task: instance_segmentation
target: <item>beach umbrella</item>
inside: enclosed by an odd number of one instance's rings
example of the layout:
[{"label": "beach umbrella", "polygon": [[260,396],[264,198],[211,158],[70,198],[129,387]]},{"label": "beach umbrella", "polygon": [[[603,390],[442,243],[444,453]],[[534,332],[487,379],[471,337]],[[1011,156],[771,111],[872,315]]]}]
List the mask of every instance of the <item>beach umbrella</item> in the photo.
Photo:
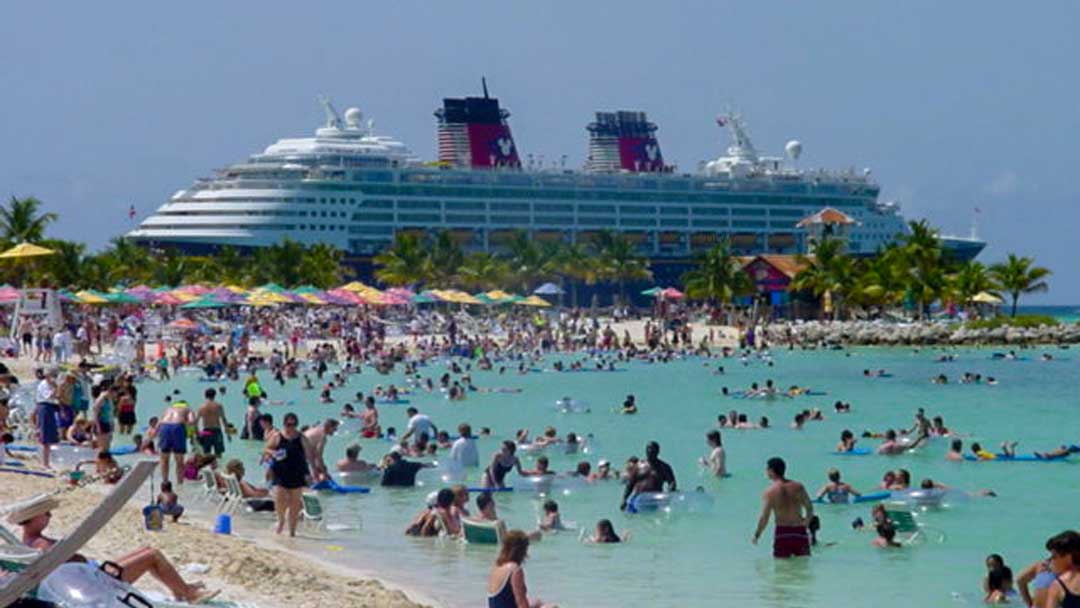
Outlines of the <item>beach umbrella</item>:
[{"label": "beach umbrella", "polygon": [[439,300],[428,292],[422,292],[424,293],[417,294],[413,296],[412,301],[415,304],[422,304],[435,303],[439,301]]},{"label": "beach umbrella", "polygon": [[1002,298],[990,292],[982,291],[971,298],[971,302],[990,304],[1002,304],[1003,302]]},{"label": "beach umbrella", "polygon": [[230,305],[230,303],[219,300],[210,295],[208,295],[203,297],[186,303],[180,306],[181,309],[197,309],[220,308],[226,307]]},{"label": "beach umbrella", "polygon": [[684,293],[672,287],[670,287],[663,290],[660,295],[667,299],[681,299],[685,297]]},{"label": "beach umbrella", "polygon": [[183,304],[186,300],[181,299],[169,292],[163,292],[159,293],[155,293],[150,297],[149,302],[153,305],[178,305]]},{"label": "beach umbrella", "polygon": [[641,295],[643,295],[655,297],[662,293],[664,289],[657,286],[652,288],[641,291]]},{"label": "beach umbrella", "polygon": [[109,302],[103,295],[93,291],[94,290],[83,290],[73,294],[76,302],[86,304],[105,304]]},{"label": "beach umbrella", "polygon": [[0,302],[6,303],[18,300],[20,296],[20,291],[12,287],[6,285],[0,288]]},{"label": "beach umbrella", "polygon": [[532,295],[527,298],[522,299],[514,303],[514,304],[518,305],[536,307],[551,307],[550,303],[536,295]]},{"label": "beach umbrella", "polygon": [[15,259],[53,255],[55,251],[50,249],[29,243],[23,242],[7,250],[0,254],[0,258]]},{"label": "beach umbrella", "polygon": [[550,282],[541,285],[532,292],[533,294],[544,295],[560,295],[564,293],[564,290],[554,283]]},{"label": "beach umbrella", "polygon": [[123,292],[113,292],[111,293],[101,294],[101,296],[110,303],[117,304],[135,304],[143,302],[140,299]]}]

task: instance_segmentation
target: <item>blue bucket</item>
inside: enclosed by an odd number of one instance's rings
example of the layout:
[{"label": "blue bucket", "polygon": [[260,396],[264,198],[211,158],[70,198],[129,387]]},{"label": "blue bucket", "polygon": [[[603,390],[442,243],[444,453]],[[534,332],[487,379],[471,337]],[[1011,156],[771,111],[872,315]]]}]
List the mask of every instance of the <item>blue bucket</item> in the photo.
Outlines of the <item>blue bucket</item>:
[{"label": "blue bucket", "polygon": [[215,533],[227,535],[231,534],[231,517],[228,513],[217,514],[213,531]]}]

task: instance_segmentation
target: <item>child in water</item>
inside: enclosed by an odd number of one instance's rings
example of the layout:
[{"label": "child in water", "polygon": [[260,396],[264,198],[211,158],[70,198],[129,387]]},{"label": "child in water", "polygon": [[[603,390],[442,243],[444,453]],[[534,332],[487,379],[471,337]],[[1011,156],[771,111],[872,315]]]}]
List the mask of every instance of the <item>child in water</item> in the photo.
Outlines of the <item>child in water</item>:
[{"label": "child in water", "polygon": [[606,519],[602,519],[597,522],[593,536],[589,539],[589,542],[600,544],[617,543],[621,543],[622,539],[616,533],[610,520]]}]

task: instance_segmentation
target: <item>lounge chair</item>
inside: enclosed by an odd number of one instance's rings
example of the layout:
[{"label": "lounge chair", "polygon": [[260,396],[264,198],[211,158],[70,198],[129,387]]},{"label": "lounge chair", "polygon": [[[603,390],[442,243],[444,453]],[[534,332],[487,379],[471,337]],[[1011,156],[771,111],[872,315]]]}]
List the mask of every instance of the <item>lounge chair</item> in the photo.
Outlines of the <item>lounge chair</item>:
[{"label": "lounge chair", "polygon": [[462,525],[465,542],[472,544],[490,544],[501,545],[503,536],[505,532],[505,524],[501,521],[493,521],[472,520],[462,518]]},{"label": "lounge chair", "polygon": [[218,487],[215,474],[210,468],[204,468],[200,470],[199,475],[203,485],[201,486],[202,490],[201,498],[205,499],[212,505],[219,509],[223,508],[227,498]]},{"label": "lounge chair", "polygon": [[302,510],[301,514],[304,526],[314,526],[314,530],[318,530],[324,525],[324,512],[322,504],[317,494],[304,492],[302,495]]},{"label": "lounge chair", "polygon": [[886,509],[886,516],[892,524],[898,536],[898,541],[905,544],[911,544],[922,543],[929,539],[939,543],[944,542],[945,538],[944,532],[923,525],[918,522],[915,515],[912,511],[895,509]]}]

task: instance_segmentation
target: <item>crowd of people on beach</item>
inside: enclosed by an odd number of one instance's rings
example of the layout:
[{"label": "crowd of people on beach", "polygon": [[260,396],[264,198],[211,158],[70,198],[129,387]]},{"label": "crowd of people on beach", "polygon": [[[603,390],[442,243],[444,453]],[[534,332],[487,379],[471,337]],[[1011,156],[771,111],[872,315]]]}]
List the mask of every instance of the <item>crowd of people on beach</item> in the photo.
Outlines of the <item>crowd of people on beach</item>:
[{"label": "crowd of people on beach", "polygon": [[[671,496],[704,497],[704,488],[680,489],[674,468],[660,457],[661,445],[651,440],[619,470],[604,458],[592,462],[591,435],[549,426],[536,435],[519,428],[487,456],[480,454],[477,438],[492,437],[493,430],[461,421],[453,429],[439,428],[430,416],[411,403],[398,423],[382,419],[381,405],[405,405],[421,394],[440,395],[451,401],[467,401],[472,394],[518,392],[499,380],[519,374],[605,372],[633,362],[657,364],[699,356],[713,375],[723,376],[727,365],[776,364],[764,345],[721,346],[713,329],[696,338],[686,315],[647,322],[642,344],[578,310],[555,317],[527,315],[480,318],[463,315],[382,313],[308,309],[221,311],[212,322],[161,339],[169,318],[150,319],[140,308],[126,314],[81,311],[59,332],[25,319],[9,352],[40,364],[32,380],[0,367],[0,453],[26,461],[27,454],[8,450],[16,443],[35,442],[41,469],[57,469],[53,456],[73,447],[93,456],[74,463],[74,468],[93,467],[93,478],[115,484],[125,474],[114,456],[135,453],[160,459],[161,491],[154,502],[175,521],[184,515],[180,490],[185,483],[206,480],[225,493],[233,480],[250,510],[275,512],[277,534],[296,535],[308,489],[341,486],[415,487],[419,472],[436,467],[448,485],[427,495],[418,514],[402,522],[405,535],[465,538],[470,525],[493,526],[501,547],[488,581],[488,605],[495,608],[539,604],[527,591],[523,566],[530,545],[551,534],[577,533],[584,542],[611,544],[630,540],[607,517],[580,531],[565,519],[550,489],[569,484],[622,484],[619,509],[631,513],[666,507]],[[885,492],[925,506],[956,490],[928,477],[915,484],[907,469],[889,470],[874,491],[860,492],[845,482],[838,467],[827,472],[827,482],[811,496],[802,483],[788,478],[786,461],[776,456],[763,464],[768,483],[751,541],[756,544],[772,522],[775,558],[811,556],[820,528],[815,503],[850,503]],[[1051,560],[1027,567],[1016,580],[1000,555],[988,557],[983,589],[988,603],[1007,602],[1017,594],[1030,606],[1076,608],[1080,594],[1080,535],[1070,530],[1048,540]],[[880,431],[842,432],[835,453],[853,455],[871,451],[857,446],[859,439],[881,440],[871,452],[889,457],[925,447],[934,436],[950,439],[946,460],[1017,458],[1015,443],[1007,442],[993,454],[974,441],[964,455],[964,436],[919,407],[911,424]],[[716,479],[727,477],[730,464],[721,433],[774,428],[767,416],[752,421],[748,413],[732,409],[705,431],[701,466]],[[186,602],[206,597],[206,590],[186,584],[163,555],[149,548],[121,559],[133,579],[150,572]],[[498,515],[493,495],[513,487],[542,495],[541,516],[534,530],[511,529]],[[139,421],[137,414],[153,407],[139,402],[140,382],[172,382],[177,376],[204,382],[200,401],[178,389],[169,391],[158,415]],[[743,389],[722,387],[720,397],[769,401],[821,394],[807,385],[782,388],[769,378]],[[872,546],[899,551],[904,523],[880,502],[871,505]],[[54,542],[43,534],[53,502],[8,520],[22,527],[24,542],[45,551]],[[287,399],[275,398],[275,387],[301,388],[337,414],[302,422]],[[351,441],[340,458],[326,452],[330,438],[345,432],[361,439],[386,439],[388,448],[373,461],[361,460],[362,444]],[[263,479],[247,479],[243,460],[225,457],[233,441],[259,443]],[[404,372],[403,384],[380,384],[366,394],[348,386],[357,375]],[[826,419],[820,408],[799,409],[790,429]],[[579,458],[572,471],[553,471],[548,450]],[[247,404],[242,419],[230,420],[221,401],[240,398]],[[1033,458],[1066,458],[1080,447],[1065,445],[1034,453]],[[634,416],[641,406],[631,393],[612,413]],[[588,411],[588,405],[567,396],[552,411]],[[959,382],[995,384],[997,380],[969,371]],[[852,403],[836,400],[831,415],[852,415]],[[471,470],[479,474],[480,484],[471,488],[463,481]],[[866,379],[889,378],[887,370],[863,371]],[[479,386],[478,374],[501,385]],[[993,497],[993,490],[979,490],[971,496]],[[121,339],[128,356],[115,358]],[[269,345],[261,351],[252,347],[260,339]],[[243,382],[238,397],[228,386]],[[534,456],[527,468],[520,455]]]}]

